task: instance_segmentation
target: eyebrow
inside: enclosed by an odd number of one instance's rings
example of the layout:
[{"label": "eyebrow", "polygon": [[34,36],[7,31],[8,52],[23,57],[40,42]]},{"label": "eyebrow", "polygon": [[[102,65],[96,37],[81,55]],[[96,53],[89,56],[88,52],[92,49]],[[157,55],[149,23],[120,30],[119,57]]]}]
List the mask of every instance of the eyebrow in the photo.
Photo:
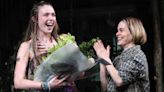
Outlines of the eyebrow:
[{"label": "eyebrow", "polygon": [[125,28],[117,28],[117,30],[121,30]]}]

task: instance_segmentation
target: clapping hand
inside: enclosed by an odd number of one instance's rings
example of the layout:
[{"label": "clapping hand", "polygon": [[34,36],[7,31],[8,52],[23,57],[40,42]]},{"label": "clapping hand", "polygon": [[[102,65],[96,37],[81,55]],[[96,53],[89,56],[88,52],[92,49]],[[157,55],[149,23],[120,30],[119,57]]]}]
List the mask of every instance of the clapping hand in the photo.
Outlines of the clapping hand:
[{"label": "clapping hand", "polygon": [[98,57],[101,58],[106,59],[110,57],[110,46],[108,45],[105,49],[104,45],[101,40],[98,40],[98,41],[94,43],[94,48]]}]

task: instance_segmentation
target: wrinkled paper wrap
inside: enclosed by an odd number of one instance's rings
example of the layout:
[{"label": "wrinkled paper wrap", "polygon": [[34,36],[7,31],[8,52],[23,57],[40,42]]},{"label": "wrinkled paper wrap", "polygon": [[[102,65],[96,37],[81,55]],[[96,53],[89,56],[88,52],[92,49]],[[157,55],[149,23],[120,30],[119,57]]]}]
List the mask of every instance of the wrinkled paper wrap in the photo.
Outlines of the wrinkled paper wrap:
[{"label": "wrinkled paper wrap", "polygon": [[58,74],[62,74],[64,73],[69,74],[72,76],[68,79],[73,80],[74,80],[83,72],[90,69],[91,68],[95,65],[95,62],[88,60],[88,59],[79,49],[77,45],[73,43],[69,43],[59,49],[55,51],[47,57],[45,61],[43,61],[43,63],[37,67],[37,68],[34,75],[34,80],[39,81],[47,81],[53,76]]}]

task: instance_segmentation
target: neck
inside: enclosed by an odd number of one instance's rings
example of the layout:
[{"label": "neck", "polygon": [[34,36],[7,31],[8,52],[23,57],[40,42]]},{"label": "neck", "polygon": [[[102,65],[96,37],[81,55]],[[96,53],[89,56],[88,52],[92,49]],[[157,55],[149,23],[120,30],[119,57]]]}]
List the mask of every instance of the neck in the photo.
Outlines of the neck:
[{"label": "neck", "polygon": [[135,44],[134,43],[130,43],[126,45],[122,48],[125,50],[135,46]]},{"label": "neck", "polygon": [[52,38],[51,34],[47,34],[42,32],[39,32],[38,35],[38,40],[43,41],[51,41],[52,39]]}]

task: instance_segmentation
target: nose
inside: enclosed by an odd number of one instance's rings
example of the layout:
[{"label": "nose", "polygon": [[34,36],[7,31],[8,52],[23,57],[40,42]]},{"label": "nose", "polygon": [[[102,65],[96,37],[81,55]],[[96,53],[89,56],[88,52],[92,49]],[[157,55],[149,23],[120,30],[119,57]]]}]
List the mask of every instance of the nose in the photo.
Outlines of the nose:
[{"label": "nose", "polygon": [[47,20],[49,23],[54,23],[56,21],[56,17],[54,17],[50,15]]},{"label": "nose", "polygon": [[117,37],[120,33],[118,30],[116,33],[116,35]]},{"label": "nose", "polygon": [[55,14],[49,14],[48,18],[52,20],[57,18],[56,17],[56,16],[53,15]]}]

